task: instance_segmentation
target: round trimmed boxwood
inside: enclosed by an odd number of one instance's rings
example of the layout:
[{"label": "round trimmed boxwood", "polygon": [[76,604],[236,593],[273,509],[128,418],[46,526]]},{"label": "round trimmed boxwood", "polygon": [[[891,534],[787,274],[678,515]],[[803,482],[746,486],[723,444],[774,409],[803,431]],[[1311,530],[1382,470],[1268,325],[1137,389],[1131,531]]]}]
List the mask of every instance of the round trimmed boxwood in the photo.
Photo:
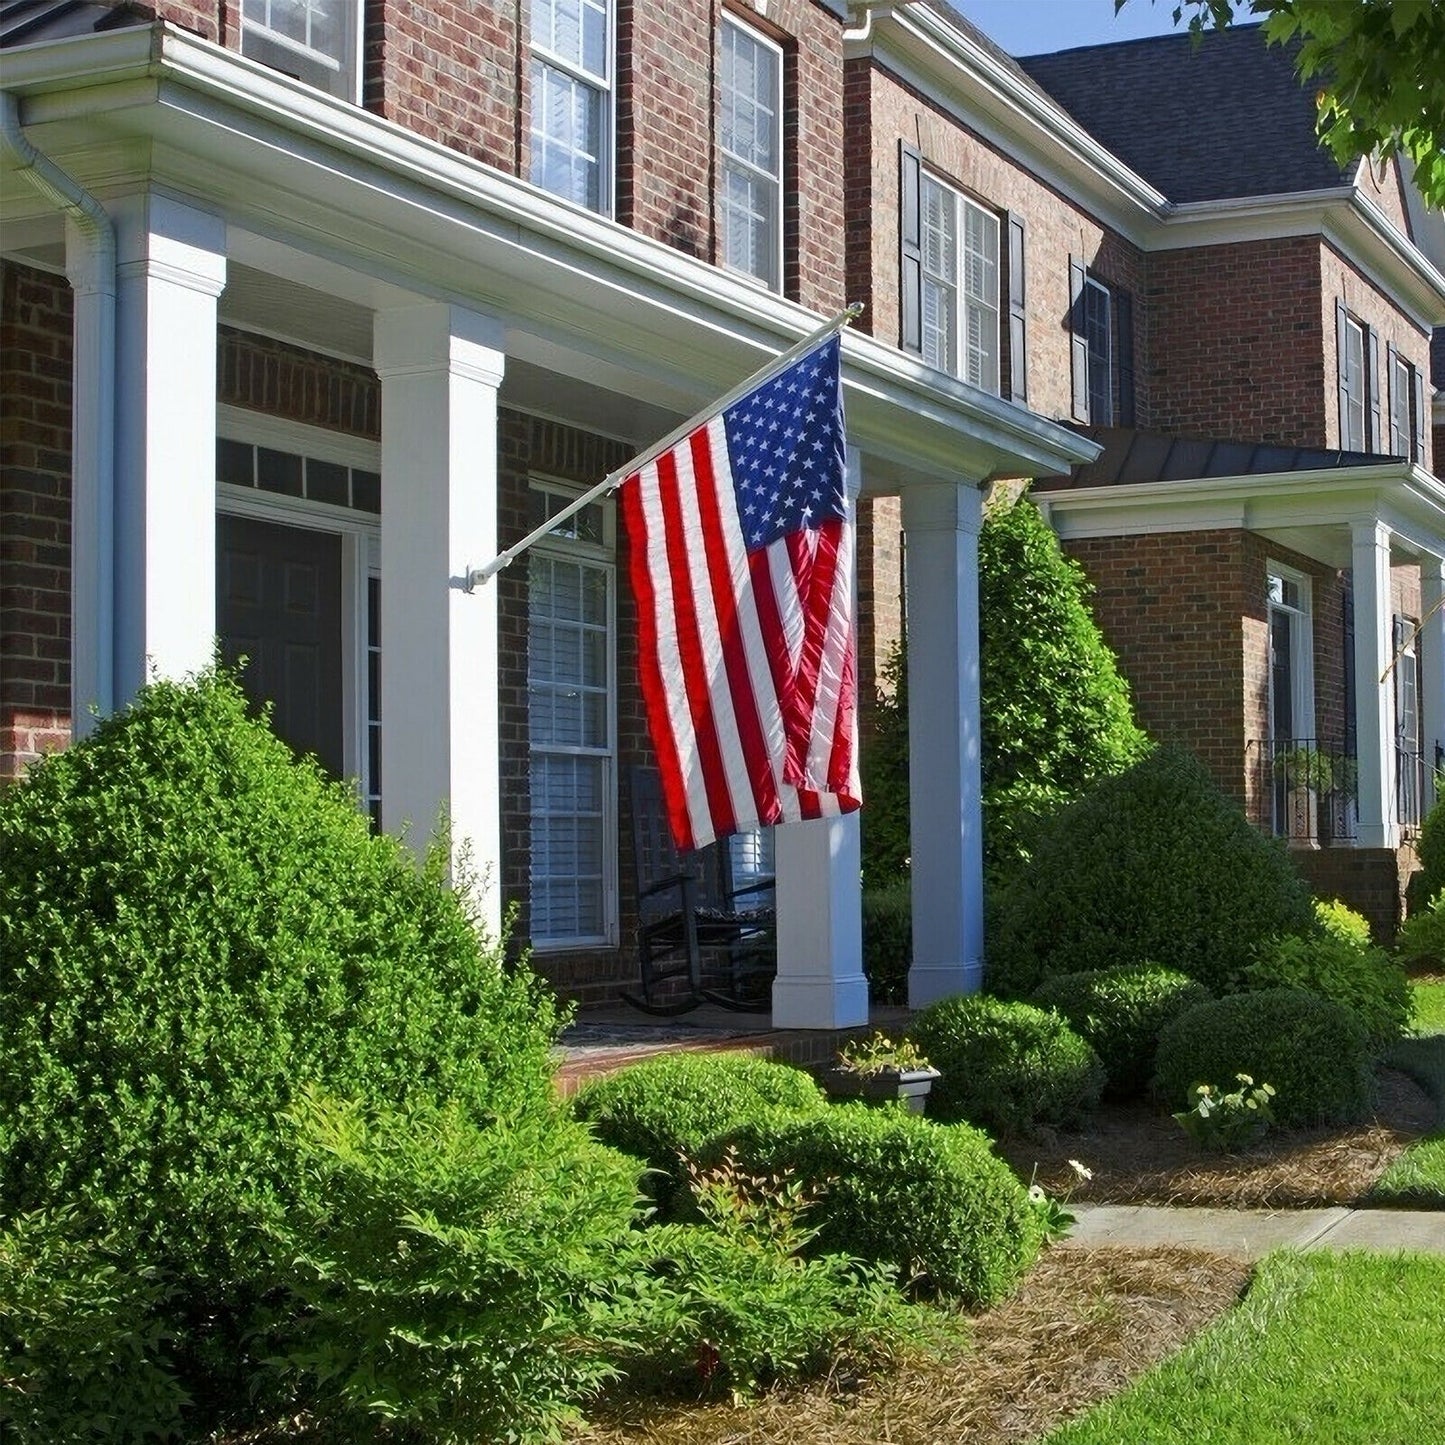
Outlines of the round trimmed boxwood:
[{"label": "round trimmed boxwood", "polygon": [[772,1116],[739,1130],[725,1141],[737,1148],[740,1165],[755,1173],[803,1181],[823,1191],[809,1219],[819,1229],[808,1250],[815,1255],[840,1253],[897,1266],[901,1276],[958,1296],[971,1306],[986,1307],[1007,1293],[1034,1260],[1043,1238],[1039,1217],[1019,1180],[993,1152],[987,1135],[965,1125],[942,1125],[900,1109],[877,1109],[846,1103],[812,1116]]},{"label": "round trimmed boxwood", "polygon": [[1272,938],[1311,931],[1314,925],[1310,896],[1279,841],[1264,837],[1217,787],[1197,760],[1178,749],[1162,748],[1122,774],[1102,780],[1086,797],[1041,822],[1031,837],[1031,855],[997,893],[990,915],[989,989],[1005,997],[1025,997],[1051,974],[1147,963],[1163,959],[1218,994],[1236,989],[1260,946]]},{"label": "round trimmed boxwood", "polygon": [[1019,1002],[1009,1002],[981,994],[943,999],[915,1015],[908,1034],[940,1072],[929,1099],[930,1114],[941,1120],[961,1120],[1006,1134],[1027,1132],[1039,1126],[1064,1126],[1077,1122],[1097,1105],[1105,1079],[1104,1069],[1093,1049],[1059,1015]]},{"label": "round trimmed boxwood", "polygon": [[1257,1085],[1270,1084],[1277,1090],[1272,1109],[1280,1126],[1356,1120],[1366,1112],[1373,1097],[1373,1078],[1365,1029],[1354,1015],[1339,1005],[1300,989],[1276,988],[1221,998],[1192,1008],[1166,1026],[1159,1039],[1155,1091],[1171,1110],[1187,1108],[1189,1091],[1200,1082],[1231,1089],[1238,1073],[1249,1075]]},{"label": "round trimmed boxwood", "polygon": [[[123,1254],[138,1277],[154,1279],[164,1315],[148,1337],[159,1351],[167,1340],[195,1400],[209,1398],[216,1371],[243,1372],[256,1334],[254,1308],[277,1284],[270,1227],[296,1216],[317,1181],[300,1163],[289,1113],[309,1086],[364,1104],[447,1107],[480,1132],[515,1121],[553,1162],[596,1148],[562,1110],[551,1087],[557,1011],[531,975],[505,968],[500,945],[481,936],[465,892],[445,886],[446,852],[437,848],[422,869],[394,840],[373,834],[350,786],[327,781],[313,762],[298,763],[227,676],[209,673],[189,683],[157,682],[86,738],[0,791],[0,1217],[63,1210]],[[615,1156],[604,1188],[583,1171],[556,1171],[574,1192],[566,1210],[588,1234],[630,1227],[634,1164]]]},{"label": "round trimmed boxwood", "polygon": [[662,1214],[670,1213],[686,1192],[684,1157],[698,1159],[711,1141],[770,1110],[817,1114],[828,1107],[826,1096],[809,1074],[791,1066],[745,1055],[679,1053],[651,1059],[585,1085],[573,1102],[575,1117],[590,1124],[599,1139],[614,1148],[645,1161],[656,1172],[644,1181]]},{"label": "round trimmed boxwood", "polygon": [[1176,1016],[1212,997],[1204,986],[1177,970],[1149,964],[1061,974],[1048,979],[1032,995],[1035,1005],[1058,1012],[1099,1055],[1107,1074],[1106,1093],[1117,1098],[1133,1098],[1144,1094],[1154,1073],[1157,1041],[1162,1028]]}]

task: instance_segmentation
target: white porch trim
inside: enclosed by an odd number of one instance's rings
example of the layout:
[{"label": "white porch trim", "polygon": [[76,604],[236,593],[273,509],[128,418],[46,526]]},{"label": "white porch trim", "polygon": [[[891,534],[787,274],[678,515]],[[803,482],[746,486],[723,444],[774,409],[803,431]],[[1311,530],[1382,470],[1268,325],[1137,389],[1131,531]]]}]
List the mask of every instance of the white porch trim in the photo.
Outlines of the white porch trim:
[{"label": "white porch trim", "polygon": [[479,550],[495,551],[497,527],[497,392],[506,364],[501,327],[491,318],[452,305],[425,302],[409,308],[380,312],[375,316],[375,359],[382,386],[381,638],[382,642],[382,824],[393,834],[407,833],[418,850],[444,814],[450,819],[454,861],[464,848],[486,887],[481,899],[484,921],[494,935],[499,931],[501,843],[497,677],[498,659],[497,590],[463,591],[468,558]]},{"label": "white porch trim", "polygon": [[1390,528],[1375,519],[1353,524],[1352,529],[1358,790],[1358,842],[1361,847],[1396,848],[1399,840],[1394,797],[1395,763],[1392,722],[1391,690],[1384,679],[1392,654],[1390,543]]},{"label": "white porch trim", "polygon": [[216,315],[226,276],[225,224],[219,217],[151,191],[127,197],[114,207],[117,235],[115,562],[114,702],[119,707],[132,699],[154,670],[162,677],[177,678],[204,668],[211,660],[215,636]]},{"label": "white porch trim", "polygon": [[902,490],[903,518],[908,560],[907,583],[909,654],[908,681],[913,922],[913,961],[909,976],[909,1005],[915,1009],[952,994],[977,992],[983,976],[983,904],[977,560],[982,513],[982,491],[969,481],[917,483]]}]

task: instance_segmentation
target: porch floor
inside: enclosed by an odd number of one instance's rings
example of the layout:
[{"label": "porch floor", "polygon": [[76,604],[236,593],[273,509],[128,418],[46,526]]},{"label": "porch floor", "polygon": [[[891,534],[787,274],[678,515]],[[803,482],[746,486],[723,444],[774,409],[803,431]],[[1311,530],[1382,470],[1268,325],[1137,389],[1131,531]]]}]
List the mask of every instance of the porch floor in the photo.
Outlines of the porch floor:
[{"label": "porch floor", "polygon": [[665,1052],[742,1052],[809,1067],[828,1063],[845,1041],[879,1030],[893,1037],[904,1031],[911,1014],[902,1006],[872,1008],[868,1024],[837,1030],[774,1030],[768,1012],[740,1013],[707,1003],[678,1017],[652,1017],[620,1003],[581,1011],[560,1039],[557,1087],[563,1095],[572,1095],[584,1080],[611,1073],[625,1066]]}]

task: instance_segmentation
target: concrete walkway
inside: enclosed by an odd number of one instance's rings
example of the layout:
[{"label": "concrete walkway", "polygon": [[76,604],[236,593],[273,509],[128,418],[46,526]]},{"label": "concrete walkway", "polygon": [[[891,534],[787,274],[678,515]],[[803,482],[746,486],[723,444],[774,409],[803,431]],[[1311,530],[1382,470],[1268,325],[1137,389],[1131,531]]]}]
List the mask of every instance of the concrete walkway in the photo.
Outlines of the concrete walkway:
[{"label": "concrete walkway", "polygon": [[1278,1248],[1360,1249],[1380,1252],[1403,1251],[1445,1255],[1445,1212],[1393,1209],[1352,1209],[1341,1207],[1277,1211],[1076,1204],[1070,1207],[1078,1222],[1060,1244],[1065,1247],[1181,1245],[1254,1260]]}]

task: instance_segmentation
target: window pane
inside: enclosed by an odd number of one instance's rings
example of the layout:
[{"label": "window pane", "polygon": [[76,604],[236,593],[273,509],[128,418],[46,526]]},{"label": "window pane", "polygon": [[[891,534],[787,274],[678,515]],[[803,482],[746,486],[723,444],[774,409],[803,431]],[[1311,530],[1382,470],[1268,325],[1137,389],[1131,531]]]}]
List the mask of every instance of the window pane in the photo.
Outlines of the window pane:
[{"label": "window pane", "polygon": [[547,49],[559,58],[602,81],[607,79],[607,12],[605,0],[533,0],[531,8],[532,45]]},{"label": "window pane", "polygon": [[532,68],[531,180],[554,194],[595,210],[601,207],[601,154],[603,119],[603,92],[534,58]]}]

